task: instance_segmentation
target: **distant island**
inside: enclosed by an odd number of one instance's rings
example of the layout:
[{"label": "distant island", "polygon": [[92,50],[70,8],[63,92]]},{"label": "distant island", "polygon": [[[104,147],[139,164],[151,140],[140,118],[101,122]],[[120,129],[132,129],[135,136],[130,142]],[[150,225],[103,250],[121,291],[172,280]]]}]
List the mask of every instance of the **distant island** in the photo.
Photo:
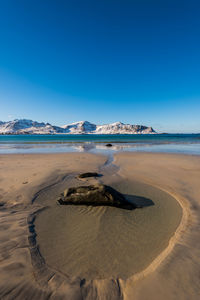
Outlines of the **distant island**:
[{"label": "distant island", "polygon": [[148,127],[143,125],[137,125],[125,124],[120,122],[110,123],[112,124],[98,125],[94,124],[87,121],[81,121],[61,126],[62,127],[52,125],[48,123],[34,121],[26,119],[14,119],[16,120],[4,122],[0,121],[0,135],[9,134],[14,134],[18,135],[23,134],[152,134],[156,133],[152,127]]}]

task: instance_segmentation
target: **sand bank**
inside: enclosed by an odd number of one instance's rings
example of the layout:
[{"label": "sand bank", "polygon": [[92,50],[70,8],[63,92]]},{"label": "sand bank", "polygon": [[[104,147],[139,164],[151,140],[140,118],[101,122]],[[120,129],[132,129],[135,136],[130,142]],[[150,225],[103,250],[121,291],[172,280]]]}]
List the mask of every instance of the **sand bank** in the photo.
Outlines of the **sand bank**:
[{"label": "sand bank", "polygon": [[[0,267],[0,299],[45,299],[56,294],[56,297],[66,297],[66,299],[73,299],[73,295],[76,294],[76,288],[71,288],[71,284],[64,284],[66,279],[49,271],[44,262],[41,258],[34,244],[34,231],[33,222],[35,214],[42,208],[39,204],[34,204],[34,200],[38,193],[38,191],[42,191],[54,184],[61,181],[69,174],[87,171],[97,171],[100,165],[104,164],[106,158],[102,156],[75,153],[73,154],[51,154],[1,155],[0,159],[0,258],[1,262]],[[78,293],[80,296],[80,283],[78,283]],[[34,261],[31,258],[35,252]]]},{"label": "sand bank", "polygon": [[138,153],[122,154],[116,156],[115,161],[121,168],[121,175],[127,176],[132,173],[132,177],[164,190],[168,192],[176,198],[182,206],[183,214],[182,221],[176,233],[165,250],[145,271],[134,277],[134,276],[125,282],[121,282],[124,294],[124,299],[199,299],[200,289],[200,283],[199,279],[200,265],[199,253],[200,249],[199,231],[200,227],[200,202],[199,198],[200,190],[200,157],[196,156],[165,154],[152,154]]},{"label": "sand bank", "polygon": [[[198,237],[199,233],[199,199],[200,157],[162,154],[128,153],[116,154],[115,162],[119,167],[118,173],[115,174],[117,181],[118,176],[149,185],[167,192],[176,198],[183,208],[183,215],[181,223],[176,233],[160,254],[146,265],[141,273],[139,268],[135,274],[127,276],[122,279],[118,278],[108,279],[97,279],[85,280],[79,279],[75,276],[68,276],[56,266],[49,266],[39,251],[35,227],[35,218],[38,214],[42,216],[44,207],[41,197],[56,186],[61,188],[65,180],[70,180],[70,184],[75,183],[74,174],[85,171],[97,171],[106,161],[106,157],[89,154],[75,154],[21,155],[0,155],[1,179],[0,183],[1,193],[1,208],[0,253],[1,257],[0,278],[0,298],[5,299],[109,299],[198,299],[200,288],[198,276],[200,270],[199,261],[200,242]],[[110,175],[105,175],[105,180],[109,181]],[[71,232],[71,241],[74,236]]]}]

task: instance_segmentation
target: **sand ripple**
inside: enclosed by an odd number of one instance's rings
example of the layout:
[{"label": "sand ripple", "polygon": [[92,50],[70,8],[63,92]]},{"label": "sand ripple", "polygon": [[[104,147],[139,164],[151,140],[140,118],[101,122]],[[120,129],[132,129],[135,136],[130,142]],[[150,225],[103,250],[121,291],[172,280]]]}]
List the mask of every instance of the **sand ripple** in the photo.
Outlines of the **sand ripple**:
[{"label": "sand ripple", "polygon": [[122,278],[124,279],[146,268],[152,261],[167,245],[170,238],[176,229],[181,219],[181,209],[178,203],[169,195],[152,187],[143,184],[130,182],[121,180],[122,181],[113,183],[113,186],[123,193],[130,195],[136,195],[142,197],[146,196],[148,201],[152,200],[153,205],[131,211],[112,207],[72,206],[59,206],[55,204],[54,190],[49,191],[49,194],[43,195],[43,203],[48,199],[49,208],[41,213],[36,220],[37,240],[39,244],[41,253],[45,259],[48,265],[70,276],[74,276],[89,279]]}]

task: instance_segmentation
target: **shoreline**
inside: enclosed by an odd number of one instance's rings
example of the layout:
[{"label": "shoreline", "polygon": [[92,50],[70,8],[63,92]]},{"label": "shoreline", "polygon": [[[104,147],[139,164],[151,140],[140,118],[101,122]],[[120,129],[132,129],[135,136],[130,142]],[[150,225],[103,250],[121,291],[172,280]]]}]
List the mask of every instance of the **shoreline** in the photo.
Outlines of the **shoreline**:
[{"label": "shoreline", "polygon": [[66,146],[62,144],[52,144],[52,147],[48,148],[48,146],[43,145],[33,148],[25,147],[21,148],[12,147],[5,150],[0,149],[0,155],[34,155],[32,154],[40,155],[67,154],[78,153],[82,153],[107,156],[108,155],[113,155],[118,154],[123,152],[126,153],[146,153],[152,154],[150,153],[163,154],[181,155],[194,156],[200,156],[200,144],[196,143],[180,144],[170,143],[166,144],[127,144],[113,144],[110,148],[105,145],[98,144],[92,143],[74,144]]},{"label": "shoreline", "polygon": [[[140,272],[132,276],[125,280],[118,279],[114,282],[115,296],[119,298],[123,295],[124,299],[130,299],[130,293],[135,292],[136,288],[136,282],[142,281],[145,277],[149,277],[150,274],[155,272],[161,265],[165,265],[165,261],[171,254],[174,250],[176,244],[180,242],[184,238],[185,234],[189,234],[189,227],[187,231],[187,226],[191,219],[195,220],[195,214],[191,212],[190,205],[187,199],[173,191],[170,191],[159,184],[156,185],[149,181],[148,175],[145,179],[146,174],[143,178],[142,182],[149,184],[166,192],[178,201],[181,206],[182,210],[182,216],[181,221],[178,227],[173,235],[170,239],[168,246],[157,256],[147,268]],[[120,162],[120,155],[123,159],[123,156],[135,156],[134,161],[137,156],[157,156],[161,157],[166,156],[173,158],[178,156],[181,161],[181,159],[185,160],[185,155],[189,160],[191,156],[180,154],[176,155],[174,154],[154,153],[156,154],[148,153],[129,153],[124,153],[114,154],[114,163],[120,168],[119,172],[121,176],[127,176],[124,171],[126,167],[125,163],[122,167],[122,162]],[[104,296],[111,289],[110,283],[100,279],[101,280],[93,280],[92,285],[88,282],[89,286],[84,287],[88,290],[93,290],[92,286],[96,286],[99,295],[103,293]],[[99,155],[80,153],[82,154],[75,153],[71,154],[67,153],[68,154],[47,154],[48,157],[53,156],[61,156],[66,157],[70,155],[72,158],[74,155],[80,157],[85,155],[87,156],[94,157],[94,163],[99,156],[100,161],[106,163],[107,158]],[[21,156],[23,157],[32,156],[32,154],[15,154],[18,158]],[[77,285],[81,286],[77,281],[70,283],[73,285],[74,283],[76,287],[75,289],[77,294]],[[195,155],[190,155],[195,159],[199,159],[199,157]],[[31,226],[32,226],[31,222],[28,222],[31,231]],[[34,234],[34,230],[29,236],[31,240],[31,235]],[[54,276],[54,285],[56,281],[54,273],[53,278]],[[34,153],[35,158],[39,155]],[[7,155],[0,155],[0,160],[3,156]],[[102,286],[104,286],[104,291],[102,292]],[[42,154],[38,156],[45,156],[47,155]],[[102,163],[98,165],[102,168]],[[137,300],[137,295],[133,298]],[[86,297],[85,299],[91,299]],[[130,164],[130,157],[129,162]]]}]

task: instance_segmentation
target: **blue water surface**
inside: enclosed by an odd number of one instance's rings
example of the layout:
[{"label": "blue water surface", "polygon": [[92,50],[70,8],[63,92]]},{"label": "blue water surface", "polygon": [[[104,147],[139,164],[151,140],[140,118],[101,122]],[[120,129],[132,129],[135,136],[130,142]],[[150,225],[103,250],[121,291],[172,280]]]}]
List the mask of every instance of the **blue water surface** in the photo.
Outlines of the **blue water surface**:
[{"label": "blue water surface", "polygon": [[[123,151],[164,152],[175,153],[200,154],[200,134],[170,134],[128,135],[65,135],[0,135],[0,154],[11,153],[43,153],[66,152],[84,152],[105,153]],[[108,143],[112,143],[113,147],[109,148],[105,146]]]}]

